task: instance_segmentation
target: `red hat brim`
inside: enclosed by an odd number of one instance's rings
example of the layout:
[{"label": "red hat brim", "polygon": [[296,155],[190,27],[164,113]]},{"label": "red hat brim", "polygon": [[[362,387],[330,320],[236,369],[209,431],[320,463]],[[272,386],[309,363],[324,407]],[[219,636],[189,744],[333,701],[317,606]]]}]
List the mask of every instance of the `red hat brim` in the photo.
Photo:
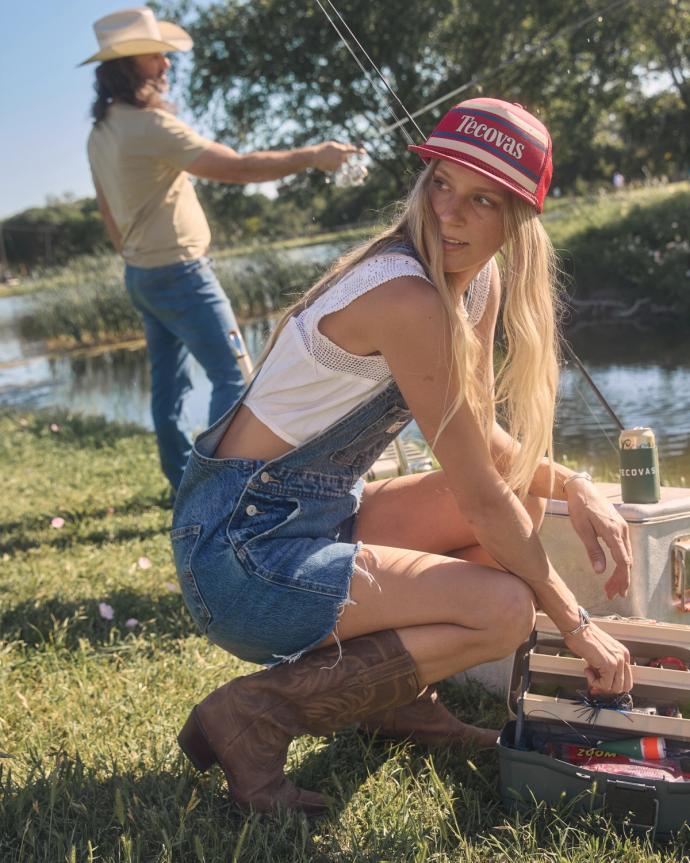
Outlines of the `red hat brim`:
[{"label": "red hat brim", "polygon": [[430,147],[423,145],[408,145],[407,149],[420,155],[426,164],[432,159],[454,162],[492,180],[501,185],[536,208],[538,213],[543,212],[543,202],[539,201],[537,197],[503,175],[499,175],[496,171],[490,171],[473,161],[469,156],[448,152],[435,147]]}]

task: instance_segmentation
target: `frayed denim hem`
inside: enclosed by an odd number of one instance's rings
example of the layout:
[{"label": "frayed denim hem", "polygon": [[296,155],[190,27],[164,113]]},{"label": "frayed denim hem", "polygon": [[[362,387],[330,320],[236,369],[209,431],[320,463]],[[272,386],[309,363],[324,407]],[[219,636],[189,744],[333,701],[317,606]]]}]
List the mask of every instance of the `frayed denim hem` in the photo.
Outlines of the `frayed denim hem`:
[{"label": "frayed denim hem", "polygon": [[338,656],[333,665],[321,667],[325,670],[329,670],[335,667],[342,659],[342,644],[337,632],[338,622],[347,606],[358,604],[350,596],[352,578],[357,574],[363,576],[371,586],[376,586],[380,592],[381,588],[370,570],[371,564],[380,565],[380,560],[373,550],[363,545],[362,541],[357,541],[352,561],[352,569],[349,574],[346,598],[340,602],[336,609],[334,621],[324,636],[316,640],[306,647],[290,655],[273,654],[276,662],[264,663],[268,668],[283,663],[295,663],[305,654],[321,644],[331,633],[338,648]]}]

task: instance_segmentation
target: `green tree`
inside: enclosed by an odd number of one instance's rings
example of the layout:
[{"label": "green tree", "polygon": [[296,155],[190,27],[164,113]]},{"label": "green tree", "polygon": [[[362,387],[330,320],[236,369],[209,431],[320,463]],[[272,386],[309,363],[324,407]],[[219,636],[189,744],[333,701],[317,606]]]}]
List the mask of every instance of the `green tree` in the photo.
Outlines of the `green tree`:
[{"label": "green tree", "polygon": [[637,101],[627,94],[622,113],[624,133],[629,144],[635,151],[643,167],[647,172],[686,176],[690,165],[690,2],[686,0],[656,0],[656,2],[640,3],[636,14],[629,22],[630,51],[635,58],[637,74],[663,87],[662,91]]},{"label": "green tree", "polygon": [[672,85],[685,107],[686,111],[690,112],[690,3],[686,0],[657,0],[657,2],[640,3],[635,17],[631,22],[631,29],[635,40],[634,45],[636,58],[648,74],[662,73],[669,76]]},{"label": "green tree", "polygon": [[[623,117],[634,120],[635,106],[646,113],[645,76],[662,69],[670,75],[682,100],[687,95],[687,36],[690,18],[687,0],[514,0],[441,0],[433,4],[344,0],[336,4],[407,107],[414,111],[440,97],[447,97],[418,121],[426,132],[454,101],[484,93],[521,102],[546,120],[553,134],[557,168],[555,182],[563,187],[607,177],[623,158],[631,126],[625,126]],[[402,135],[381,133],[392,119],[387,103],[402,112],[378,81],[373,85],[341,43],[316,0],[262,0],[253,4],[240,0],[211,4],[164,2],[168,16],[181,16],[196,40],[186,91],[190,106],[199,115],[210,117],[219,135],[237,148],[289,146],[332,136],[363,140],[376,164],[389,175],[394,197],[407,187],[406,172],[419,163],[402,154]],[[346,30],[327,0],[320,0],[342,30]],[[678,145],[671,141],[671,150],[678,156]],[[368,64],[354,47],[367,71]]]},{"label": "green tree", "polygon": [[[381,126],[394,120],[379,82],[373,87],[339,40],[324,14],[312,0],[297,3],[286,0],[263,0],[259,4],[235,0],[206,6],[184,5],[190,10],[186,22],[196,42],[185,91],[189,105],[197,115],[209,115],[218,136],[239,149],[295,146],[331,136],[344,140],[364,140],[374,161],[390,174],[399,191],[405,188],[399,165],[400,136],[380,135]],[[350,0],[341,7],[346,20],[354,24],[403,101],[414,106],[419,98],[437,93],[439,56],[434,52],[419,52],[421,41],[451,9],[451,0],[415,5],[414,14],[400,15],[400,3],[391,1]],[[167,17],[177,17],[179,4],[164,4]]]},{"label": "green tree", "polygon": [[45,207],[28,209],[3,220],[2,229],[8,261],[12,265],[22,264],[30,268],[40,265],[62,264],[78,254],[91,254],[110,246],[95,198],[76,199],[71,194],[59,197],[50,197]]}]

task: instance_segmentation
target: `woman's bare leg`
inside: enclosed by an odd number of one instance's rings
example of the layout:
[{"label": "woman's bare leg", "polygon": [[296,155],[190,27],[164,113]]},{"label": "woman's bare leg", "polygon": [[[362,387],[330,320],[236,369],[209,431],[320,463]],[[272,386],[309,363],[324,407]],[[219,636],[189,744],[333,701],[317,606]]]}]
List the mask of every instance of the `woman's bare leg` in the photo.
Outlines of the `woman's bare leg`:
[{"label": "woman's bare leg", "polygon": [[355,527],[355,539],[368,543],[442,554],[476,544],[476,539],[473,531],[463,516],[441,470],[370,482],[365,485]]},{"label": "woman's bare leg", "polygon": [[[527,638],[534,625],[534,596],[524,582],[508,573],[435,554],[368,544],[362,547],[357,559],[358,566],[351,583],[350,597],[352,604],[345,605],[334,634],[342,640],[390,628],[396,629],[406,648],[414,658],[421,684],[434,683],[475,665],[509,655]],[[334,643],[333,633],[323,644]],[[372,578],[367,578],[361,571],[367,571]]]},{"label": "woman's bare leg", "polygon": [[[355,539],[364,542],[357,564],[372,574],[375,584],[356,573],[352,581],[350,596],[355,604],[345,606],[335,633],[342,640],[385,628],[395,628],[417,664],[423,682],[432,683],[481,663],[509,655],[527,638],[534,625],[535,596],[522,580],[506,572],[480,545],[459,508],[442,470],[367,483],[356,522]],[[538,530],[542,523],[546,501],[528,495],[525,506]],[[324,643],[333,643],[333,635]]]},{"label": "woman's bare leg", "polygon": [[[355,538],[364,542],[449,555],[477,546],[475,534],[460,509],[442,470],[438,470],[367,483],[364,489],[361,505],[357,515]],[[538,531],[542,526],[547,500],[528,495],[524,505]]]}]

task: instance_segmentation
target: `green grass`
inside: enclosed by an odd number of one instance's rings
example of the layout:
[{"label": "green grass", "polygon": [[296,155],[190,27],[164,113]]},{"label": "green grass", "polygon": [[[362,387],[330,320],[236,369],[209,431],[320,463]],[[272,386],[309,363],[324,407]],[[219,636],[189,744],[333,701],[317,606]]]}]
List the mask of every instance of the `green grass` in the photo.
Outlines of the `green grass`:
[{"label": "green grass", "polygon": [[[51,348],[68,348],[107,344],[143,336],[141,318],[130,299],[123,282],[123,264],[119,259],[80,258],[70,269],[56,273],[44,282],[45,291],[33,298],[30,307],[18,322],[21,337],[30,341],[43,341]],[[313,263],[292,261],[274,251],[257,251],[241,266],[217,266],[214,271],[222,287],[231,300],[238,319],[246,321],[258,317],[265,318],[301,294],[323,268]]]},{"label": "green grass", "polygon": [[[543,808],[523,819],[505,815],[499,801],[497,755],[368,743],[351,729],[327,738],[302,738],[291,747],[288,770],[295,782],[330,793],[339,803],[329,818],[311,823],[296,815],[271,816],[245,815],[233,808],[218,770],[202,777],[185,765],[174,738],[191,705],[216,685],[254,668],[220,651],[196,634],[177,593],[168,588],[174,577],[167,535],[171,514],[151,435],[135,428],[61,414],[8,414],[0,415],[0,454],[4,468],[0,518],[0,856],[1,863],[128,863],[231,863],[326,863],[332,861],[411,863],[549,861],[644,863],[688,859],[688,831],[673,844],[655,847],[618,837],[597,815],[575,818]],[[498,725],[506,718],[504,705],[478,688],[445,687],[446,700],[467,719]],[[104,601],[114,608],[114,621],[103,620],[97,608]],[[50,527],[55,516],[65,520],[62,528]],[[129,617],[139,620],[133,630],[124,626]],[[145,556],[152,565],[143,569],[138,561]]]},{"label": "green grass", "polygon": [[236,257],[255,254],[259,250],[277,251],[298,248],[304,248],[314,245],[333,243],[338,245],[353,244],[368,237],[373,235],[377,227],[375,223],[369,223],[337,231],[326,231],[264,243],[258,241],[251,243],[234,246],[230,248],[224,248],[214,252],[214,258],[220,260]]},{"label": "green grass", "polygon": [[690,308],[689,292],[690,284],[690,242],[687,235],[687,226],[690,221],[690,183],[683,182],[652,188],[636,189],[595,199],[577,199],[546,212],[545,225],[560,256],[563,268],[569,273],[568,290],[575,301],[585,301],[592,310],[603,300],[614,300],[620,304],[618,308],[608,308],[605,318],[612,322],[616,312],[637,307],[639,320],[645,324],[650,317],[664,315],[667,322],[686,327]]},{"label": "green grass", "polygon": [[677,195],[690,193],[690,182],[671,183],[579,196],[570,196],[558,199],[548,198],[542,220],[556,249],[566,249],[573,238],[589,229],[603,228],[609,224],[627,216],[637,208],[642,209],[656,206]]},{"label": "green grass", "polygon": [[[104,254],[79,256],[73,259],[68,265],[38,268],[32,277],[19,279],[17,284],[9,285],[0,284],[0,297],[53,291],[68,288],[76,281],[86,278],[93,283],[99,278],[106,282],[115,280],[122,281],[123,264],[121,258],[113,252]],[[368,224],[336,231],[330,231],[272,241],[267,243],[259,242],[248,243],[212,250],[213,258],[218,261],[225,261],[240,257],[253,257],[280,251],[329,243],[342,246],[360,241],[373,234],[376,225]]]}]

